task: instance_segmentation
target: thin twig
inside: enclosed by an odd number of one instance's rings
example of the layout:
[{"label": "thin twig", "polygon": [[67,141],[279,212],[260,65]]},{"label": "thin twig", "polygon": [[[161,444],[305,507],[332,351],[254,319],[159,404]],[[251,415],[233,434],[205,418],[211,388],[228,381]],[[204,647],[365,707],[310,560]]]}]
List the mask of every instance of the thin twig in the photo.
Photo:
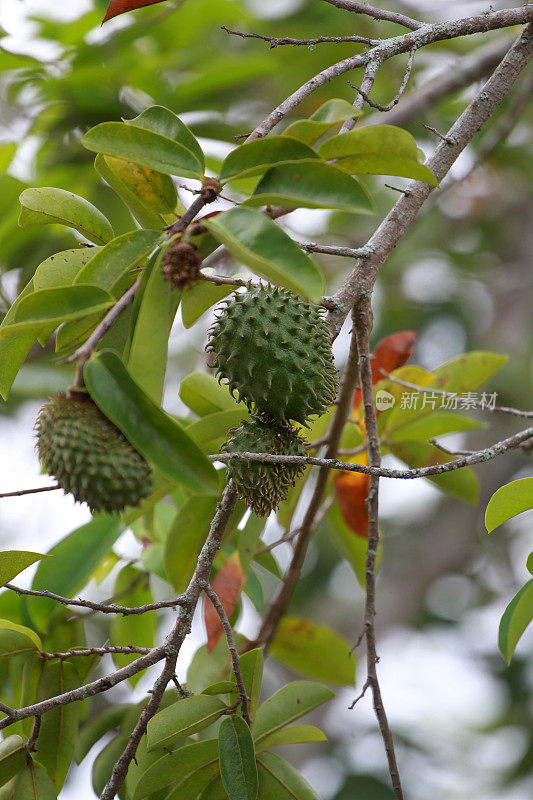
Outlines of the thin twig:
[{"label": "thin twig", "polygon": [[213,605],[218,615],[225,634],[229,652],[230,652],[235,680],[237,685],[239,700],[243,718],[250,728],[252,723],[249,714],[249,702],[240,665],[239,658],[233,635],[232,628],[223,606],[218,596],[210,584],[208,583],[202,588]]},{"label": "thin twig", "polygon": [[491,446],[475,452],[471,455],[455,460],[420,468],[406,469],[387,468],[342,461],[332,458],[323,458],[307,456],[277,455],[266,453],[260,453],[242,452],[218,454],[209,456],[211,460],[225,463],[232,460],[256,461],[266,463],[281,463],[318,466],[330,471],[330,469],[355,472],[386,478],[409,480],[443,474],[465,467],[483,463],[493,459],[519,446],[533,436],[533,426],[496,443]]},{"label": "thin twig", "polygon": [[74,606],[86,608],[106,614],[119,614],[123,616],[144,614],[150,611],[166,608],[175,608],[186,604],[186,598],[184,594],[167,600],[151,603],[136,607],[131,607],[114,604],[106,604],[87,600],[67,598],[47,590],[42,590],[26,589],[7,583],[4,588],[10,589],[19,595],[45,597],[68,606]]},{"label": "thin twig", "polygon": [[357,86],[348,80],[349,85],[359,93],[369,106],[381,112],[388,112],[397,105],[403,94],[407,85],[412,69],[415,51],[414,49],[409,51],[408,61],[402,82],[397,92],[392,101],[386,105],[382,105],[370,99],[368,93],[361,87]]},{"label": "thin twig", "polygon": [[434,438],[429,438],[428,441],[430,443],[446,454],[455,456],[460,455],[465,456],[472,455],[476,451],[466,450],[454,450],[447,447],[439,442]]},{"label": "thin twig", "polygon": [[60,485],[54,485],[52,486],[40,487],[9,492],[0,493],[0,499],[12,497],[16,497],[30,494],[34,494],[43,492],[54,491],[61,489]]},{"label": "thin twig", "polygon": [[385,183],[384,186],[390,189],[401,193],[405,195],[406,196],[410,196],[411,192],[409,190],[391,185],[392,184]]},{"label": "thin twig", "polygon": [[311,242],[306,242],[304,243],[298,243],[301,248],[309,252],[315,252],[342,257],[355,258],[364,258],[370,256],[371,252],[364,247],[359,247],[357,248],[323,245]]},{"label": "thin twig", "polygon": [[399,13],[373,7],[366,3],[358,2],[354,0],[324,0],[328,3],[342,9],[358,14],[367,15],[376,20],[388,21],[396,23],[411,30],[416,30],[422,27],[423,23],[415,19]]},{"label": "thin twig", "polygon": [[[377,58],[370,61],[366,66],[361,88],[357,88],[358,93],[352,105],[355,110],[359,111],[363,109],[365,100],[368,96],[373,86],[378,71],[381,64],[380,60]],[[340,130],[341,134],[348,132],[354,128],[357,120],[357,117],[346,119]]]},{"label": "thin twig", "polygon": [[26,744],[26,750],[29,755],[35,750],[35,746],[40,732],[42,719],[41,716],[35,716],[32,731],[30,736]]},{"label": "thin twig", "polygon": [[102,656],[108,654],[147,654],[151,652],[151,648],[130,645],[128,646],[106,646],[102,647],[78,648],[73,649],[63,652],[52,652],[40,651],[39,655],[46,660],[58,659],[62,660],[69,659],[73,657],[85,657],[93,655]]},{"label": "thin twig", "polygon": [[373,45],[377,44],[380,40],[356,35],[338,36],[321,36],[308,39],[304,39],[288,37],[275,37],[267,36],[255,33],[249,33],[230,29],[224,25],[220,27],[229,34],[245,38],[250,38],[259,39],[270,44],[270,50],[284,45],[299,46],[312,46],[324,43],[339,43],[352,42]]},{"label": "thin twig", "polygon": [[440,132],[432,126],[423,123],[423,127],[427,130],[433,133],[442,141],[446,143],[451,146],[455,146],[458,145],[458,140],[454,137],[448,136],[450,135],[445,135]]},{"label": "thin twig", "polygon": [[[365,611],[364,616],[367,657],[367,680],[372,690],[374,710],[377,718],[387,756],[389,771],[394,792],[397,800],[403,800],[403,793],[395,753],[393,739],[383,702],[377,671],[377,657],[375,624],[376,608],[376,589],[375,574],[376,560],[379,543],[379,521],[378,514],[379,476],[374,475],[370,477],[367,500],[368,516],[368,542],[365,569]],[[372,326],[372,313],[369,299],[365,299],[354,311],[353,319],[356,332],[366,434],[369,465],[377,469],[381,467],[381,452],[374,401],[373,384],[369,343],[369,332]]]}]

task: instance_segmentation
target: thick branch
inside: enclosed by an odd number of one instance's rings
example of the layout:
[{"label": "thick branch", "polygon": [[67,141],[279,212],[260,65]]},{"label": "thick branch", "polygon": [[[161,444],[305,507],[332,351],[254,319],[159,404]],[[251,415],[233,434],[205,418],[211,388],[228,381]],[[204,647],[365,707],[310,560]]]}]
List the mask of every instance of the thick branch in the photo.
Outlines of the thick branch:
[{"label": "thick branch", "polygon": [[470,17],[455,21],[424,26],[413,32],[385,40],[379,45],[365,52],[348,58],[334,64],[320,72],[304,84],[272,111],[254,130],[245,141],[251,141],[265,136],[291,111],[321,86],[335,78],[357,68],[366,67],[372,60],[381,63],[401,53],[417,50],[435,42],[527,23],[533,22],[533,5],[518,8],[506,9]]},{"label": "thick branch", "polygon": [[[408,195],[402,195],[367,243],[367,248],[372,253],[364,259],[359,259],[346,282],[334,296],[339,311],[329,313],[329,326],[333,339],[337,335],[344,320],[360,297],[370,295],[379,272],[387,258],[411,225],[423,204],[434,189],[430,184],[414,181],[407,186]],[[512,87],[521,72],[529,62],[533,53],[533,43],[532,26],[528,25],[480,91],[447,133],[447,139],[456,143],[452,145],[444,141],[440,142],[426,164],[440,183],[457,158],[481,127],[490,117]],[[521,10],[533,17],[533,5]]]}]

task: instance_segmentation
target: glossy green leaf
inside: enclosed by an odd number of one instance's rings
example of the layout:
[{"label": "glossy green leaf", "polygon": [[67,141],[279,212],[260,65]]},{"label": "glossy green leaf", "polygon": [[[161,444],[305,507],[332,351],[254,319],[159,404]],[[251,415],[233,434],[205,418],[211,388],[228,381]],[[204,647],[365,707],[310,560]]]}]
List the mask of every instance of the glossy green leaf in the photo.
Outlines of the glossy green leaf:
[{"label": "glossy green leaf", "polygon": [[[33,281],[34,289],[37,290],[71,285],[85,265],[99,252],[101,248],[85,247],[79,247],[57,253],[49,257],[38,266],[34,274]],[[94,283],[90,279],[81,283]]]},{"label": "glossy green leaf", "polygon": [[461,414],[436,410],[417,419],[410,421],[387,434],[387,441],[395,442],[405,440],[426,441],[432,438],[452,432],[456,432],[477,429],[484,425],[478,420],[469,418]]},{"label": "glossy green leaf", "polygon": [[98,287],[79,284],[39,290],[32,293],[25,297],[17,308],[11,322],[5,327],[0,330],[0,338],[13,332],[28,329],[40,328],[49,325],[58,325],[64,321],[77,318],[87,314],[104,311],[110,307],[114,301],[112,296],[106,291]]},{"label": "glossy green leaf", "polygon": [[29,566],[45,557],[44,554],[27,551],[8,550],[0,552],[0,586],[3,586],[10,581]]},{"label": "glossy green leaf", "polygon": [[13,800],[56,800],[56,791],[52,782],[43,766],[32,759],[30,759],[25,769],[19,776],[16,783],[13,796]]},{"label": "glossy green leaf", "polygon": [[180,781],[190,774],[201,768],[218,760],[218,743],[216,739],[210,739],[186,745],[170,753],[166,753],[146,769],[140,776],[135,788],[132,800],[140,800],[144,797],[168,786],[172,783]]},{"label": "glossy green leaf", "polygon": [[227,708],[226,704],[221,701],[218,697],[205,695],[195,695],[180,700],[159,712],[149,721],[147,732],[149,749],[168,746],[175,742],[203,729],[215,722]]},{"label": "glossy green leaf", "polygon": [[24,741],[20,735],[8,735],[0,744],[0,786],[2,786],[21,771],[26,766],[27,760],[27,754]]},{"label": "glossy green leaf", "polygon": [[241,205],[250,206],[276,205],[293,208],[316,208],[336,209],[354,213],[373,213],[374,209],[371,199],[365,190],[357,180],[336,167],[320,161],[318,162],[303,162],[284,164],[270,168],[255,189],[252,196]]},{"label": "glossy green leaf", "polygon": [[213,414],[209,414],[194,422],[186,428],[187,433],[202,447],[210,446],[208,448],[211,453],[217,452],[220,446],[226,438],[229,430],[242,424],[242,420],[249,419],[249,414],[246,409],[238,407],[231,410],[218,412]]},{"label": "glossy green leaf", "polygon": [[213,684],[205,688],[201,693],[209,695],[228,694],[236,694],[237,688],[235,681],[225,680]]},{"label": "glossy green leaf", "polygon": [[499,526],[511,518],[523,512],[533,508],[533,477],[526,477],[512,482],[501,487],[493,494],[487,506],[485,517],[485,523],[488,534]]},{"label": "glossy green leaf", "polygon": [[24,299],[34,291],[33,278],[28,283],[19,295],[15,302],[8,311],[0,324],[0,396],[7,400],[12,384],[28,354],[36,340],[41,329],[40,325],[28,330],[19,329],[7,334],[3,335],[4,330],[14,318],[19,306]]},{"label": "glossy green leaf", "polygon": [[249,266],[262,277],[306,297],[317,298],[323,293],[323,278],[317,266],[279,226],[264,214],[254,209],[239,207],[222,213],[205,221],[205,225],[218,240],[227,247],[236,259]]},{"label": "glossy green leaf", "polygon": [[[63,596],[72,596],[85,585],[102,559],[111,548],[123,529],[119,519],[99,513],[88,523],[78,528],[49,550],[48,557],[39,563],[32,585],[33,589],[48,590]],[[26,601],[31,618],[39,629],[45,629],[51,617],[57,610],[57,603],[50,599],[38,597],[28,597]]]},{"label": "glossy green leaf", "polygon": [[299,120],[291,124],[284,130],[283,135],[292,137],[308,144],[312,145],[334,125],[361,116],[363,110],[357,110],[345,100],[341,98],[334,98],[327,101],[306,120]]},{"label": "glossy green leaf", "polygon": [[[262,683],[264,658],[262,649],[256,648],[239,656],[239,661],[246,691],[249,701],[249,713],[252,720],[255,716],[257,707],[258,707]],[[232,668],[231,675],[232,680],[234,680],[234,673]]]},{"label": "glossy green leaf", "polygon": [[156,403],[161,403],[168,356],[168,340],[180,299],[179,293],[169,291],[169,286],[161,271],[161,257],[157,256],[152,258],[146,270],[146,280],[138,309],[127,360],[128,372],[140,388]]},{"label": "glossy green leaf", "polygon": [[162,218],[175,210],[178,200],[176,188],[168,174],[164,174],[139,164],[119,158],[115,158],[111,156],[104,156],[107,166],[144,208],[158,215]]},{"label": "glossy green leaf", "polygon": [[[227,679],[231,665],[231,661],[225,637],[221,637],[214,649],[208,654],[206,644],[197,649],[187,670],[186,685],[193,692],[200,693],[205,686]],[[235,634],[237,650],[245,641],[240,634]]]},{"label": "glossy green leaf", "polygon": [[244,144],[230,152],[223,162],[219,175],[221,181],[226,182],[237,177],[241,178],[255,176],[264,172],[272,166],[277,164],[310,159],[314,160],[318,159],[317,153],[310,147],[304,143],[287,137],[274,135]]},{"label": "glossy green leaf", "polygon": [[527,627],[533,619],[533,579],[530,579],[518,592],[513,598],[505,610],[500,622],[499,631],[499,648],[505,660],[510,663],[513,654],[517,644]]},{"label": "glossy green leaf", "polygon": [[74,278],[74,283],[91,284],[96,285],[111,292],[117,283],[127,272],[143,262],[160,242],[164,236],[160,232],[149,230],[138,230],[123,234],[113,239],[104,247],[95,252],[89,250],[91,257]]},{"label": "glossy green leaf", "polygon": [[508,359],[508,355],[486,351],[471,351],[454,358],[442,365],[432,370],[435,377],[433,383],[429,386],[450,392],[458,392],[475,391],[501,369]]},{"label": "glossy green leaf", "polygon": [[295,616],[286,616],[281,620],[271,645],[271,654],[285,665],[310,677],[340,685],[353,686],[355,682],[356,660],[351,651],[351,643],[339,634],[329,628]]},{"label": "glossy green leaf", "polygon": [[295,681],[283,687],[260,706],[257,712],[252,729],[254,740],[258,742],[268,735],[289,724],[335,696],[335,692],[322,684],[309,681]]},{"label": "glossy green leaf", "polygon": [[196,371],[189,374],[181,381],[179,395],[181,399],[193,412],[202,417],[222,411],[235,410],[236,403],[225,386],[221,385],[215,377],[205,372]]},{"label": "glossy green leaf", "polygon": [[169,530],[164,547],[164,561],[167,578],[177,592],[182,592],[186,587],[194,571],[196,565],[198,554],[207,536],[216,509],[217,497],[191,497],[177,512],[175,518]]},{"label": "glossy green leaf", "polygon": [[[179,782],[164,800],[183,800],[187,798],[198,800],[202,799],[207,800],[202,792],[211,786],[213,781],[219,778],[218,757],[217,760],[198,769],[191,773],[183,780]],[[226,796],[224,791],[223,800]]]},{"label": "glossy green leaf", "polygon": [[0,619],[0,658],[8,658],[42,649],[41,641],[38,635],[31,629],[8,620]]},{"label": "glossy green leaf", "polygon": [[49,187],[33,188],[24,190],[20,196],[21,211],[19,218],[19,226],[24,227],[34,225],[44,225],[54,223],[65,225],[77,230],[90,241],[99,244],[104,244],[113,237],[113,230],[108,220],[98,209],[85,199],[71,192],[61,189]]},{"label": "glossy green leaf", "polygon": [[[58,793],[65,780],[73,759],[77,736],[80,707],[79,703],[71,703],[52,710],[43,715],[40,729],[38,751],[39,762],[44,766]],[[48,662],[44,667],[39,683],[37,695],[37,702],[67,692],[78,687],[79,682],[75,667],[70,662],[58,660]]]},{"label": "glossy green leaf", "polygon": [[74,758],[78,765],[85,758],[94,745],[102,739],[108,732],[119,727],[129,707],[122,705],[116,705],[108,708],[88,721],[80,730],[76,743]]},{"label": "glossy green leaf", "polygon": [[254,745],[249,727],[239,715],[231,715],[223,719],[219,729],[219,735],[218,742],[221,780],[230,800],[257,800],[258,782]]},{"label": "glossy green leaf", "polygon": [[379,174],[400,176],[426,182],[436,187],[438,184],[432,172],[418,161],[418,150],[415,139],[406,131],[394,126],[384,125],[374,125],[363,128],[359,128],[327,139],[318,149],[320,157],[327,160],[334,159],[337,166],[351,174]]},{"label": "glossy green leaf", "polygon": [[263,752],[257,759],[259,782],[259,797],[263,800],[321,800],[303,777],[285,760],[273,753]]},{"label": "glossy green leaf", "polygon": [[178,423],[169,416],[144,393],[131,377],[120,358],[113,351],[100,351],[92,356],[85,366],[84,375],[90,394],[105,415],[121,429],[124,434],[146,459],[150,461],[170,479],[182,484],[196,493],[216,493],[218,489],[218,477],[211,463]]},{"label": "glossy green leaf", "polygon": [[189,288],[183,292],[181,304],[182,310],[182,316],[184,327],[188,329],[210,308],[232,292],[235,288],[230,285],[219,285],[206,281],[197,281]]},{"label": "glossy green leaf", "polygon": [[530,573],[531,574],[533,574],[533,550],[529,555],[526,562],[526,567]]},{"label": "glossy green leaf", "polygon": [[204,161],[199,146],[187,127],[170,111],[161,107],[148,109],[136,118],[125,122],[103,122],[90,129],[81,139],[81,143],[89,150],[109,156],[118,157],[166,174],[199,179],[203,179]]},{"label": "glossy green leaf", "polygon": [[327,741],[327,737],[320,729],[315,726],[309,725],[295,725],[280,729],[272,734],[265,737],[257,747],[257,753],[267,749],[290,744],[309,743],[314,743]]},{"label": "glossy green leaf", "polygon": [[[122,616],[114,614],[111,622],[110,639],[112,645],[134,644],[138,646],[150,648],[154,646],[157,627],[157,617],[155,613],[148,612],[143,614]],[[154,599],[145,574],[131,565],[127,565],[122,568],[117,577],[114,588],[113,595],[119,597],[121,604],[129,606],[140,606],[152,603]],[[138,658],[138,654],[113,654],[113,661],[118,668],[122,668]],[[139,671],[128,680],[132,686],[136,685],[144,673]]]},{"label": "glossy green leaf", "polygon": [[99,154],[95,157],[94,166],[97,172],[115,193],[121,198],[128,208],[134,218],[138,222],[141,227],[148,229],[157,229],[164,224],[164,219],[162,215],[143,205],[133,190],[113,169],[116,164],[132,164],[122,159],[110,157]]},{"label": "glossy green leaf", "polygon": [[[478,501],[479,495],[479,480],[476,474],[468,467],[463,468],[427,478],[442,491],[458,499],[475,505]],[[434,446],[423,442],[409,441],[402,441],[391,444],[390,451],[411,468],[416,468],[445,463],[454,460],[454,456],[448,455]]]}]

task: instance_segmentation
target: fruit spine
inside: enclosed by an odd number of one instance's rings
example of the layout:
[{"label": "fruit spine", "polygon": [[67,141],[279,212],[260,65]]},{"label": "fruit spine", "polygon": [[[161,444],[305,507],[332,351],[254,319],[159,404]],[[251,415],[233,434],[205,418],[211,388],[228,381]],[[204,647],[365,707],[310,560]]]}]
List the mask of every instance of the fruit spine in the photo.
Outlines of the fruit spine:
[{"label": "fruit spine", "polygon": [[55,478],[65,492],[71,493],[78,502],[87,502],[92,512],[116,513],[128,506],[138,506],[151,490],[151,469],[145,460],[134,448],[118,428],[106,418],[90,398],[83,392],[72,391],[67,395],[61,392],[41,408],[36,424],[38,453],[46,471]]},{"label": "fruit spine", "polygon": [[227,380],[231,394],[237,393],[239,401],[244,401],[253,414],[269,414],[279,420],[294,420],[305,425],[310,416],[322,414],[331,404],[335,397],[338,379],[332,356],[330,336],[320,307],[282,288],[267,286],[249,288],[246,292],[234,294],[210,330],[210,338],[206,349],[215,355],[214,363],[219,379]]}]

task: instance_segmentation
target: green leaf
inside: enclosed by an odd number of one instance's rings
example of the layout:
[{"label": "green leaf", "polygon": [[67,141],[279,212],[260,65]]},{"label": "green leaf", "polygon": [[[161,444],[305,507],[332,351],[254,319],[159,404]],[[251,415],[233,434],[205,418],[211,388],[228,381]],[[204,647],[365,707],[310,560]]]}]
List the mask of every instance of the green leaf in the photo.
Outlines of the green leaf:
[{"label": "green leaf", "polygon": [[255,176],[264,172],[272,166],[277,164],[310,159],[314,160],[318,159],[318,155],[312,148],[300,141],[284,136],[270,136],[244,144],[230,152],[222,164],[219,176],[221,182],[226,182],[237,177],[241,178]]},{"label": "green leaf", "polygon": [[[123,526],[118,518],[99,514],[88,523],[80,527],[64,538],[47,553],[50,557],[40,562],[32,584],[33,589],[50,591],[60,595],[70,597],[85,585],[102,559],[110,549],[123,530]],[[55,601],[40,597],[28,597],[26,601],[31,618],[39,629],[44,630],[58,607]]]},{"label": "green leaf", "polygon": [[264,752],[257,759],[259,782],[259,797],[263,800],[321,800],[305,780],[290,764],[280,757],[272,753]]},{"label": "green leaf", "polygon": [[90,284],[98,286],[111,292],[123,276],[146,259],[163,238],[161,232],[149,230],[136,230],[121,235],[111,240],[107,245],[96,252],[89,251],[91,257],[74,278],[74,283]]},{"label": "green leaf", "polygon": [[252,730],[255,741],[259,742],[268,735],[289,724],[335,696],[334,692],[324,685],[309,681],[295,681],[283,687],[259,707]]},{"label": "green leaf", "polygon": [[211,695],[226,694],[231,694],[236,695],[237,689],[235,681],[225,680],[213,684],[209,686],[202,690],[201,694]]},{"label": "green leaf", "polygon": [[289,136],[312,145],[334,125],[343,122],[348,119],[354,119],[362,115],[363,111],[354,109],[347,101],[340,98],[334,98],[327,101],[311,115],[308,120],[300,120],[293,123],[286,128],[283,133],[284,136]]},{"label": "green leaf", "polygon": [[[57,253],[49,257],[38,266],[33,277],[34,290],[38,290],[63,286],[67,286],[73,283],[85,264],[99,252],[101,248],[79,247]],[[81,283],[95,283],[90,279]]]},{"label": "green leaf", "polygon": [[493,494],[488,504],[485,515],[485,523],[488,533],[490,533],[502,524],[511,518],[523,512],[533,508],[533,477],[527,477],[512,482],[501,487]]},{"label": "green leaf", "polygon": [[505,660],[509,664],[517,644],[522,635],[527,627],[533,619],[533,577],[518,591],[506,608],[500,622],[499,631],[499,648]]},{"label": "green leaf", "polygon": [[294,725],[277,731],[270,735],[265,737],[257,747],[257,753],[267,749],[290,744],[309,743],[314,743],[327,741],[327,737],[320,729],[315,726],[309,725]]},{"label": "green leaf", "polygon": [[227,285],[220,286],[210,282],[201,280],[196,282],[189,288],[183,292],[181,304],[182,312],[182,319],[185,328],[190,328],[206,311],[233,291],[234,287]]},{"label": "green leaf", "polygon": [[[218,757],[217,760],[198,769],[188,775],[184,780],[179,782],[170,793],[166,796],[165,800],[185,800],[183,799],[206,800],[203,790],[208,790],[216,779],[220,779],[219,772]],[[225,791],[222,800],[226,799]]]},{"label": "green leaf", "polygon": [[196,565],[198,554],[206,538],[216,509],[217,497],[191,497],[177,512],[175,518],[169,530],[164,547],[164,561],[167,578],[177,592],[182,592],[186,587],[194,571]]},{"label": "green leaf", "polygon": [[148,767],[140,776],[134,791],[132,800],[140,800],[144,797],[168,786],[172,783],[180,781],[199,769],[218,760],[218,743],[216,739],[210,739],[186,745],[173,752],[164,755]]},{"label": "green leaf", "polygon": [[[477,504],[479,496],[479,480],[476,474],[468,467],[463,468],[427,478],[443,492],[473,505]],[[447,455],[436,447],[426,443],[407,440],[391,444],[390,451],[411,468],[417,468],[445,463],[454,460],[454,456]]]},{"label": "green leaf", "polygon": [[261,276],[303,296],[313,298],[321,296],[323,289],[323,278],[317,266],[279,226],[264,214],[254,209],[239,207],[222,213],[205,221],[206,228],[239,260],[250,267]]},{"label": "green leaf", "polygon": [[236,715],[231,715],[223,720],[220,726],[218,743],[219,749],[220,771],[222,782],[230,800],[257,800],[258,780],[254,746],[249,727],[241,717]]},{"label": "green leaf", "polygon": [[125,716],[128,710],[128,706],[117,706],[109,707],[95,717],[89,720],[81,729],[77,738],[74,756],[76,763],[80,764],[95,744],[101,740],[108,732],[119,727]]},{"label": "green leaf", "polygon": [[113,351],[100,351],[92,356],[85,365],[84,376],[90,394],[105,415],[120,428],[136,449],[170,479],[182,484],[195,493],[215,494],[218,490],[218,479],[216,471],[211,463],[178,423],[169,416],[144,393],[131,377],[120,358]]},{"label": "green leaf", "polygon": [[[157,629],[157,618],[155,613],[148,613],[123,616],[114,614],[111,622],[110,639],[112,645],[120,645],[132,643],[142,647],[153,647]],[[117,577],[114,588],[113,595],[119,597],[121,604],[131,606],[142,606],[153,602],[153,596],[144,573],[129,564],[122,568]],[[118,668],[122,668],[138,658],[139,654],[113,654],[113,661]],[[128,679],[131,685],[135,686],[144,673],[140,671]]]},{"label": "green leaf", "polygon": [[48,187],[32,188],[24,190],[20,196],[21,210],[19,220],[19,227],[57,223],[76,229],[89,240],[97,244],[104,244],[113,237],[113,230],[108,220],[98,209],[85,199],[71,192],[56,188]]},{"label": "green leaf", "polygon": [[[263,671],[263,652],[261,648],[256,648],[245,653],[239,656],[239,661],[246,691],[249,701],[249,713],[251,718],[254,718],[259,701],[262,683]],[[232,668],[231,675],[231,679],[234,680],[234,672]]]},{"label": "green leaf", "polygon": [[125,122],[107,122],[101,123],[90,129],[81,139],[81,144],[89,150],[109,156],[113,156],[148,167],[161,173],[199,179],[203,178],[205,166],[202,152],[196,140],[187,127],[169,110],[158,106],[148,109],[136,118]]},{"label": "green leaf", "polygon": [[437,410],[412,421],[408,422],[387,434],[387,441],[398,442],[406,439],[410,440],[423,441],[448,433],[482,428],[482,423],[478,420],[472,419],[460,414]]},{"label": "green leaf", "polygon": [[81,285],[64,286],[36,291],[24,298],[16,309],[13,320],[7,326],[0,330],[0,338],[16,331],[35,328],[39,329],[47,324],[56,326],[67,320],[78,318],[86,314],[104,311],[113,305],[114,299],[107,291],[95,286],[89,286]]},{"label": "green leaf", "polygon": [[29,566],[39,560],[45,557],[44,554],[27,551],[7,550],[0,552],[0,586],[3,586],[10,581]]},{"label": "green leaf", "polygon": [[103,156],[108,167],[112,172],[117,180],[133,195],[143,208],[158,216],[160,228],[163,217],[173,212],[176,207],[178,200],[176,187],[169,175],[156,171],[140,164],[133,163],[123,159],[110,156]]},{"label": "green leaf", "polygon": [[194,422],[186,428],[187,434],[193,438],[200,446],[205,447],[212,453],[218,451],[221,445],[226,438],[229,430],[242,424],[242,421],[251,418],[246,409],[242,409],[238,407],[231,410],[218,412],[213,414],[209,414]]},{"label": "green leaf", "polygon": [[180,299],[179,293],[169,291],[169,286],[161,271],[161,252],[153,257],[146,271],[146,281],[138,310],[127,361],[129,374],[141,389],[156,403],[161,403],[168,356],[168,340]]},{"label": "green leaf", "polygon": [[[62,788],[73,759],[76,742],[80,707],[79,703],[71,703],[52,710],[43,715],[39,737],[38,751],[39,761],[45,768],[58,791]],[[59,660],[46,663],[39,682],[37,702],[67,692],[78,687],[79,683],[77,674],[73,664]]]},{"label": "green leaf", "polygon": [[530,573],[531,574],[533,574],[533,550],[529,555],[526,562],[526,567]]},{"label": "green leaf", "polygon": [[181,382],[179,393],[180,398],[193,412],[202,417],[222,411],[235,410],[236,403],[225,386],[220,385],[215,377],[205,372],[195,371],[186,376]]},{"label": "green leaf", "polygon": [[151,209],[145,207],[129,185],[119,175],[115,170],[116,164],[131,164],[129,162],[116,158],[99,154],[94,161],[94,165],[95,169],[101,177],[110,187],[125,203],[132,215],[143,228],[150,229],[159,229],[164,223],[164,219],[161,214],[157,213]]},{"label": "green leaf", "polygon": [[399,176],[410,178],[439,186],[432,172],[418,161],[418,150],[415,139],[406,131],[394,126],[384,125],[374,125],[343,133],[326,140],[318,149],[320,157],[327,160],[334,159],[337,166],[351,174],[381,174]]},{"label": "green leaf", "polygon": [[475,391],[501,369],[508,359],[507,355],[486,351],[472,351],[456,357],[431,371],[435,377],[429,388],[436,388],[450,392],[456,392]]},{"label": "green leaf", "polygon": [[26,766],[27,760],[27,755],[24,741],[20,735],[8,735],[0,744],[0,786],[3,786],[16,775]]},{"label": "green leaf", "polygon": [[275,166],[268,170],[255,189],[252,196],[241,205],[252,206],[277,205],[300,208],[317,208],[338,209],[348,212],[369,214],[374,212],[373,204],[368,194],[357,180],[336,167],[323,162],[300,162]]},{"label": "green leaf", "polygon": [[14,318],[19,306],[24,299],[34,291],[33,278],[27,284],[6,314],[0,325],[0,395],[7,400],[13,382],[20,368],[36,340],[41,328],[37,327],[29,330],[20,329],[3,336],[3,331]]},{"label": "green leaf", "polygon": [[159,712],[149,721],[147,730],[149,750],[159,746],[168,746],[181,739],[206,728],[218,719],[228,707],[218,697],[205,695],[194,695],[180,700]]},{"label": "green leaf", "polygon": [[349,641],[331,629],[294,616],[285,616],[281,621],[271,645],[271,654],[285,665],[310,677],[340,685],[353,686],[355,682],[356,658],[350,654],[351,646]]},{"label": "green leaf", "polygon": [[[336,501],[327,513],[320,529],[327,541],[335,545],[339,553],[350,565],[360,586],[365,587],[365,568],[368,545],[367,539],[357,535],[347,526],[342,517]],[[382,555],[382,542],[379,542],[378,549],[377,564],[379,565]]]},{"label": "green leaf", "polygon": [[8,620],[0,619],[0,659],[4,658],[8,658],[42,649],[41,641],[38,635],[31,629]]},{"label": "green leaf", "polygon": [[56,800],[56,792],[53,784],[44,768],[37,762],[30,758],[25,770],[19,776],[16,783],[13,796],[13,800]]}]

